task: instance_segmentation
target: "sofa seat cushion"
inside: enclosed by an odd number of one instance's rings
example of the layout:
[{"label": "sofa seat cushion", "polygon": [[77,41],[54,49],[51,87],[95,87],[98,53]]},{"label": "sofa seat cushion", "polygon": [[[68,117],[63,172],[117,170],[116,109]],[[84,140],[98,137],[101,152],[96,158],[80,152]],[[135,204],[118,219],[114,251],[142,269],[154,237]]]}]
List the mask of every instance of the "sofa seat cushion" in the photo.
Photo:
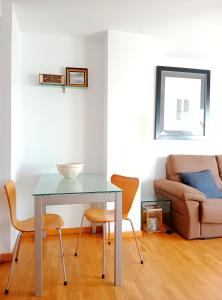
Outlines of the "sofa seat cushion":
[{"label": "sofa seat cushion", "polygon": [[201,222],[207,224],[212,223],[210,224],[217,223],[221,223],[222,225],[222,199],[209,199],[205,201],[200,203],[200,214]]},{"label": "sofa seat cushion", "polygon": [[212,175],[210,170],[204,170],[206,171],[194,172],[189,172],[181,173],[182,182],[204,193],[207,198],[222,198],[222,193],[217,186]]}]

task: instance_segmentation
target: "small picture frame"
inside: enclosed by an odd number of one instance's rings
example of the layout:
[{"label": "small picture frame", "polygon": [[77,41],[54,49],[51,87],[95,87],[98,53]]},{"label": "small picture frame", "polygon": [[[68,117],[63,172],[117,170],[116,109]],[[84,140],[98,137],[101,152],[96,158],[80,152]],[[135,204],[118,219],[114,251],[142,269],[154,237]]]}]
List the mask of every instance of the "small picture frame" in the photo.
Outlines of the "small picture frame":
[{"label": "small picture frame", "polygon": [[69,86],[84,87],[88,87],[88,69],[86,68],[75,68],[67,67],[66,70],[66,85]]},{"label": "small picture frame", "polygon": [[40,84],[53,85],[65,85],[65,76],[63,75],[47,74],[39,74],[39,82]]}]

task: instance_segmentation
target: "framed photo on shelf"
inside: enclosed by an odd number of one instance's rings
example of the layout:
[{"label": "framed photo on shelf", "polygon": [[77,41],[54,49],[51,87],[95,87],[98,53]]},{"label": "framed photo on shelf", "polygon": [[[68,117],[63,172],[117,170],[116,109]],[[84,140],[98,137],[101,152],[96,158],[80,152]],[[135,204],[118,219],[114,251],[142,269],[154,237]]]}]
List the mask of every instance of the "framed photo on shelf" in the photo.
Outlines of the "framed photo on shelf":
[{"label": "framed photo on shelf", "polygon": [[206,135],[206,125],[209,112],[210,94],[210,70],[184,68],[161,66],[157,66],[156,73],[156,101],[155,124],[155,139],[176,139],[180,140],[193,139],[203,139]]},{"label": "framed photo on shelf", "polygon": [[84,87],[88,87],[88,69],[84,68],[73,68],[67,67],[66,70],[66,85],[69,86]]}]

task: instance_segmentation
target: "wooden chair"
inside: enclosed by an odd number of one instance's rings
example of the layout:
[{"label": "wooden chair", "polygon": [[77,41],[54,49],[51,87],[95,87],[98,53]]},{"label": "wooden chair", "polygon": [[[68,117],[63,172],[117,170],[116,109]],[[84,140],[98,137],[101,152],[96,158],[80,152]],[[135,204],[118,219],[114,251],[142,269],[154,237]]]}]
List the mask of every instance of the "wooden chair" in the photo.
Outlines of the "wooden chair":
[{"label": "wooden chair", "polygon": [[[133,224],[131,219],[128,216],[131,207],[136,193],[138,189],[139,183],[139,179],[137,178],[127,177],[119,175],[114,174],[111,178],[111,182],[123,190],[122,195],[122,220],[127,220],[130,222],[140,260],[140,263],[143,264],[143,260],[138,245]],[[76,247],[75,256],[77,256],[78,247],[81,234],[84,217],[89,221],[93,223],[103,223],[103,269],[102,278],[105,278],[105,244],[106,228],[106,224],[108,224],[109,236],[109,245],[110,243],[110,222],[115,222],[115,211],[113,210],[100,209],[94,208],[90,208],[85,211],[82,217],[81,225],[79,234]]]},{"label": "wooden chair", "polygon": [[[14,228],[19,231],[16,241],[11,265],[6,288],[4,292],[6,294],[8,294],[11,280],[12,273],[14,266],[15,261],[18,261],[18,257],[21,237],[23,233],[28,232],[34,232],[34,218],[30,218],[25,220],[18,220],[16,216],[16,190],[15,183],[11,180],[4,185],[5,190],[10,212],[10,217],[11,223]],[[53,214],[44,214],[43,217],[43,226],[44,230],[49,229],[58,229],[59,234],[60,248],[62,265],[64,278],[64,285],[67,285],[66,270],[65,271],[64,256],[62,239],[61,228],[64,224],[63,219],[59,215]]]}]

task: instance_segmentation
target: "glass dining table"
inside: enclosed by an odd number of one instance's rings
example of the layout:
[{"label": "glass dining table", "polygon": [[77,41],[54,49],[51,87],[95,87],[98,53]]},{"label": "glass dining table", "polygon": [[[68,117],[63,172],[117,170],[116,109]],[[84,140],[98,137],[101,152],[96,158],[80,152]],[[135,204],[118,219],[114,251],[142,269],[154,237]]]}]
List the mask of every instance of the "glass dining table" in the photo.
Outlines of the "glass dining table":
[{"label": "glass dining table", "polygon": [[87,174],[81,173],[79,176],[73,179],[66,179],[58,174],[44,174],[40,176],[33,191],[34,201],[35,229],[35,296],[43,296],[43,281],[42,258],[42,240],[43,236],[41,215],[44,214],[46,210],[46,206],[53,205],[87,204],[92,203],[115,202],[115,237],[114,258],[115,256],[114,265],[114,283],[117,287],[121,285],[122,277],[122,241],[121,237],[122,233],[122,190],[108,181],[104,178],[95,174]]}]

